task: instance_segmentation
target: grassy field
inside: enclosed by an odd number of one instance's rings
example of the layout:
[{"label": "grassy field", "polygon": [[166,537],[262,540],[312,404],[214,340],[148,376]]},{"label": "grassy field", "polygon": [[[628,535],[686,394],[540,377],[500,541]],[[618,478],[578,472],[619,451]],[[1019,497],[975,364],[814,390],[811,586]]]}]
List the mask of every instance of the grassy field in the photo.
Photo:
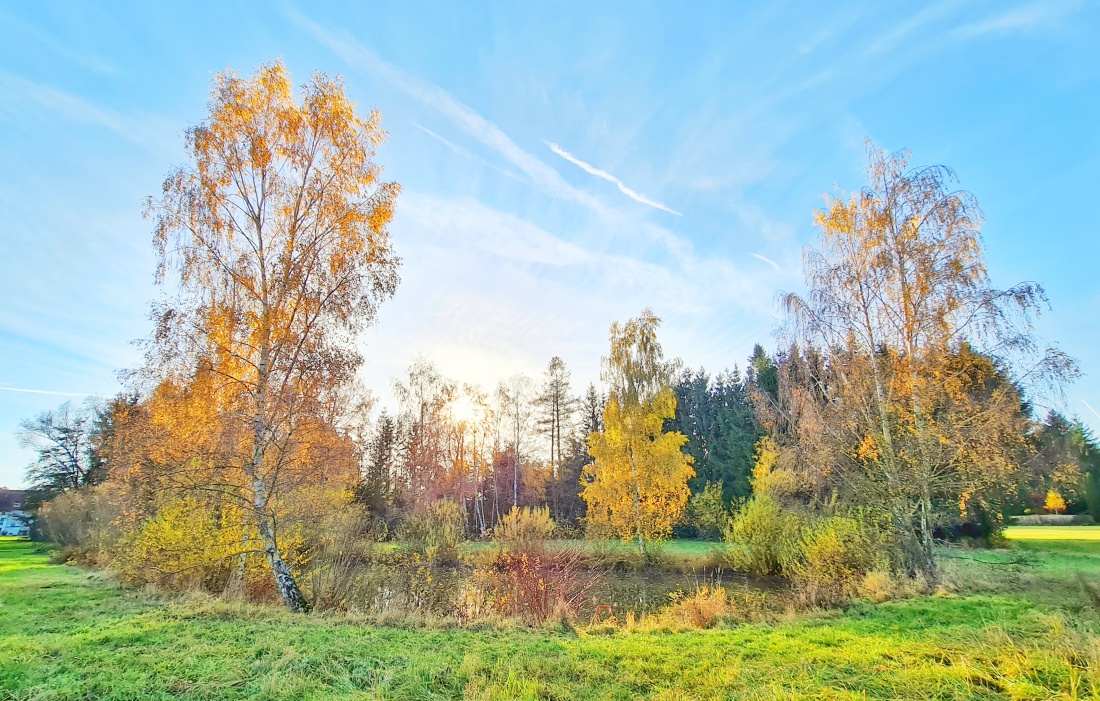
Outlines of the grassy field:
[{"label": "grassy field", "polygon": [[1093,525],[1091,526],[1011,526],[1006,528],[1005,537],[1010,540],[1025,541],[1038,540],[1075,541],[1095,541],[1100,540],[1100,526]]},{"label": "grassy field", "polygon": [[957,582],[957,591],[877,605],[858,603],[843,611],[800,615],[784,621],[678,633],[642,633],[613,629],[413,629],[368,625],[344,618],[290,615],[276,609],[230,604],[197,596],[168,601],[119,587],[101,574],[48,563],[47,555],[31,543],[0,539],[0,699],[720,699],[1045,699],[1100,698],[1100,624],[1080,579],[1100,581],[1100,545],[1091,542],[1015,541],[1007,551],[950,551],[945,559],[946,578]]}]

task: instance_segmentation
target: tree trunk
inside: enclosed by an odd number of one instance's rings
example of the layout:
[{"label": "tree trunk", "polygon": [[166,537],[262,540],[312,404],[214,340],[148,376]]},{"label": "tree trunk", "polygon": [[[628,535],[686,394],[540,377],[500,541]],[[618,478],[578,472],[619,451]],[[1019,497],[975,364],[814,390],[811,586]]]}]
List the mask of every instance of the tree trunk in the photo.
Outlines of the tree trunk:
[{"label": "tree trunk", "polygon": [[272,515],[267,511],[269,496],[263,473],[266,448],[266,428],[264,417],[266,408],[269,350],[266,342],[261,345],[255,413],[253,417],[253,448],[250,468],[253,487],[253,505],[262,546],[278,590],[289,609],[296,613],[308,612],[309,606],[278,549]]},{"label": "tree trunk", "polygon": [[920,520],[921,532],[921,549],[924,560],[922,564],[924,573],[930,582],[935,582],[937,575],[935,563],[934,542],[931,519],[931,501],[927,485],[923,483],[920,508],[921,514]]},{"label": "tree trunk", "polygon": [[277,546],[272,521],[269,515],[262,511],[257,510],[257,520],[264,552],[269,566],[273,574],[277,588],[284,601],[290,610],[295,613],[304,613],[309,611],[309,604],[297,584]]},{"label": "tree trunk", "polygon": [[242,531],[241,546],[242,551],[237,557],[236,565],[230,575],[223,593],[224,598],[240,598],[243,594],[243,583],[247,562],[247,552],[248,544],[247,523]]},{"label": "tree trunk", "polygon": [[640,488],[634,451],[632,448],[630,452],[632,488],[632,498],[635,515],[635,527],[640,553],[644,558],[646,553],[641,520],[640,503]]}]

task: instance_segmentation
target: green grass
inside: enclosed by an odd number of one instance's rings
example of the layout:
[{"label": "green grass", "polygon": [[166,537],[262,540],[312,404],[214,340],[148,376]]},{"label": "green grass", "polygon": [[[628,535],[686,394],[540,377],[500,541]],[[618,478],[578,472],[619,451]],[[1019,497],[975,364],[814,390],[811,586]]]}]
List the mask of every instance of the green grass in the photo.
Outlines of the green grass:
[{"label": "green grass", "polygon": [[[1100,643],[1091,635],[1097,621],[1095,611],[1027,593],[1018,578],[1025,575],[1032,590],[1061,584],[1077,570],[1100,575],[1100,548],[1090,543],[1026,543],[1006,551],[962,553],[949,560],[959,581],[976,578],[994,587],[984,593],[915,598],[881,605],[857,604],[847,610],[777,622],[680,633],[635,633],[598,629],[585,632],[533,629],[414,629],[370,626],[345,618],[291,615],[271,608],[228,604],[198,596],[168,601],[121,588],[102,575],[67,566],[49,565],[46,552],[26,541],[0,540],[0,699],[701,699],[1010,699],[1094,698],[1091,683],[1100,683]],[[997,591],[996,582],[1006,568],[1018,577]]]}]

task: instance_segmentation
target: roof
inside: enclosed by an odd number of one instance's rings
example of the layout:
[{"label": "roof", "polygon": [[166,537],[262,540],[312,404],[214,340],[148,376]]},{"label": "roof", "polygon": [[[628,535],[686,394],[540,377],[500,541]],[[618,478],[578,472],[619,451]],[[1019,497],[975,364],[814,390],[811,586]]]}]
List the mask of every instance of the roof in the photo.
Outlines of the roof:
[{"label": "roof", "polygon": [[11,511],[22,508],[24,504],[27,492],[23,490],[0,489],[0,513]]}]

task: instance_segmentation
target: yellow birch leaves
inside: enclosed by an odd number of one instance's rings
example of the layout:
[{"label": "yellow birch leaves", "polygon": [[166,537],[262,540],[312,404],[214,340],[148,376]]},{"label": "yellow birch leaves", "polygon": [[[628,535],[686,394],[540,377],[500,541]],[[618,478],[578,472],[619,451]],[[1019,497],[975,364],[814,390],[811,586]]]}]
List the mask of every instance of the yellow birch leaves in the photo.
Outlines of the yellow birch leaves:
[{"label": "yellow birch leaves", "polygon": [[676,398],[668,383],[672,367],[664,361],[654,334],[659,321],[649,310],[622,326],[612,325],[611,354],[606,362],[605,376],[611,379],[611,394],[604,411],[604,431],[589,436],[589,452],[595,461],[582,472],[582,496],[588,504],[587,526],[591,534],[637,540],[643,551],[645,542],[669,537],[673,526],[681,517],[690,494],[687,482],[695,474],[689,457],[680,450],[688,440],[682,433],[663,431],[664,421],[675,416]]}]

